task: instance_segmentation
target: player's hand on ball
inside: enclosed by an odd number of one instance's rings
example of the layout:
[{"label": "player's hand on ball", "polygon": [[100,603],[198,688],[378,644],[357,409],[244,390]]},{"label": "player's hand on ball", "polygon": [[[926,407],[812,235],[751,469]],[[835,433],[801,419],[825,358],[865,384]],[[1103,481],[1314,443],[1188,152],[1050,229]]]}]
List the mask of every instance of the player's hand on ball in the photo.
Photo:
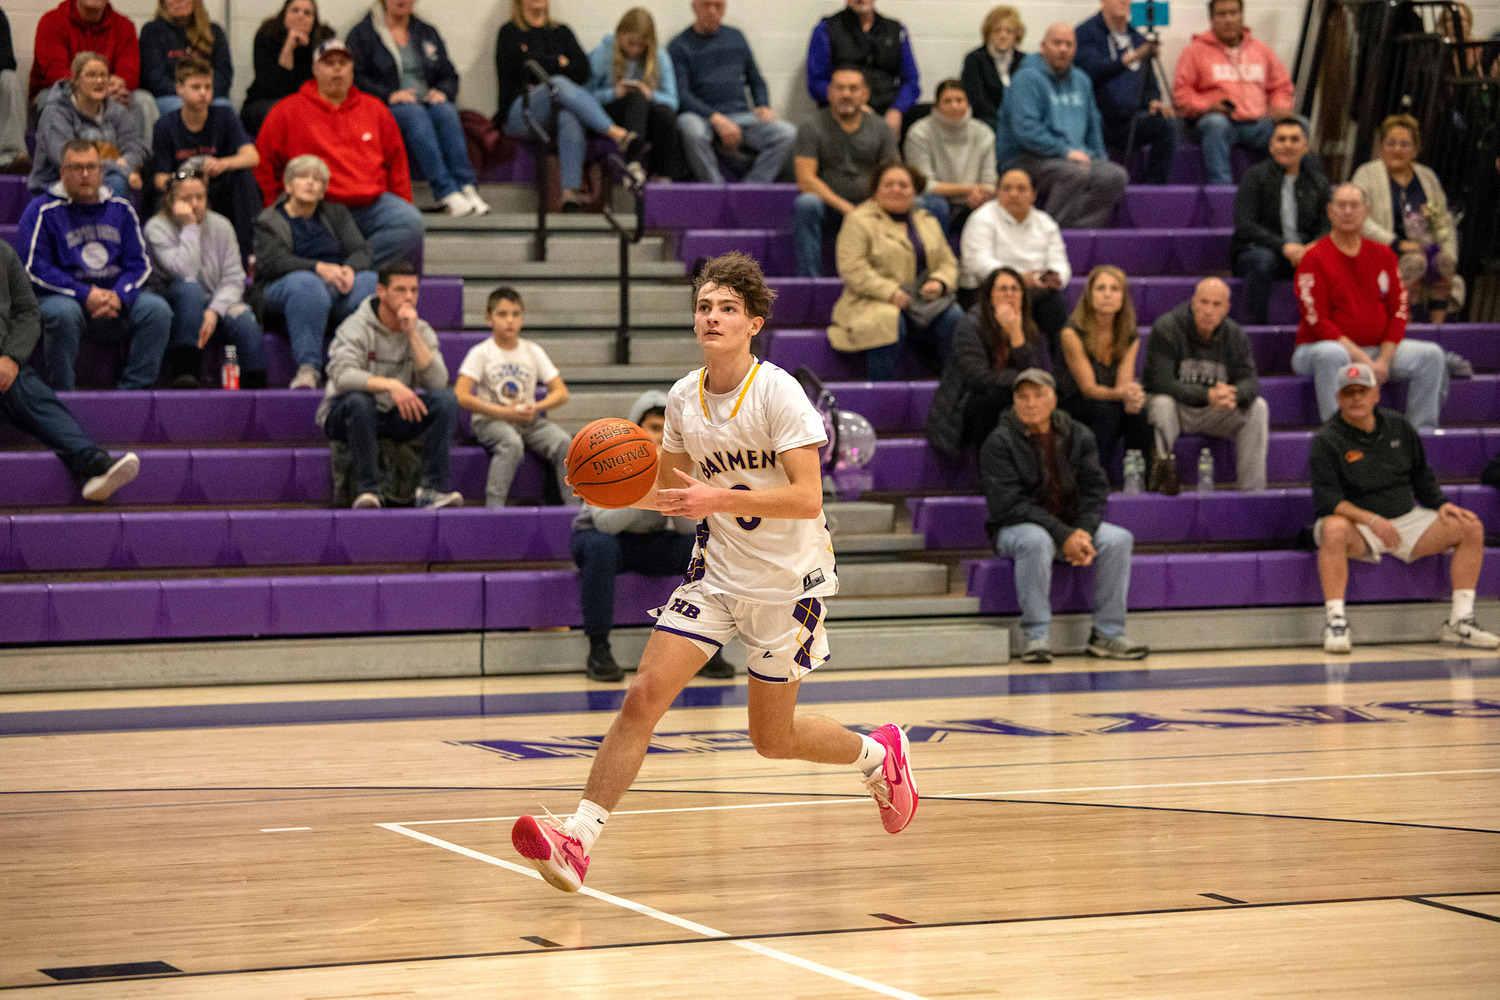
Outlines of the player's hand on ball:
[{"label": "player's hand on ball", "polygon": [[672,470],[688,485],[683,489],[660,489],[657,494],[661,513],[671,516],[680,516],[695,520],[719,511],[719,494],[723,491],[705,484],[678,469]]}]

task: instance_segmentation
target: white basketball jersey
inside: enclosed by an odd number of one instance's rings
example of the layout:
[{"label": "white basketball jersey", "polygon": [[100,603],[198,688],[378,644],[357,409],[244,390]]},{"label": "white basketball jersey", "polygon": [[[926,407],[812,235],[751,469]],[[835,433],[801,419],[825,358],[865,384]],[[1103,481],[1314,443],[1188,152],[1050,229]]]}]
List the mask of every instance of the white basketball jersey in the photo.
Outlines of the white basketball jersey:
[{"label": "white basketball jersey", "polygon": [[[706,369],[700,369],[678,381],[669,393],[663,449],[692,457],[694,477],[711,486],[755,490],[784,487],[789,481],[779,461],[780,454],[796,448],[826,443],[823,421],[794,377],[767,361],[754,363],[744,381],[731,392],[717,396],[706,391]],[[825,516],[808,519],[745,518],[716,513],[699,522],[694,556],[687,579],[700,579],[706,589],[761,603],[789,603],[808,596],[825,596],[837,593],[836,567]]]}]

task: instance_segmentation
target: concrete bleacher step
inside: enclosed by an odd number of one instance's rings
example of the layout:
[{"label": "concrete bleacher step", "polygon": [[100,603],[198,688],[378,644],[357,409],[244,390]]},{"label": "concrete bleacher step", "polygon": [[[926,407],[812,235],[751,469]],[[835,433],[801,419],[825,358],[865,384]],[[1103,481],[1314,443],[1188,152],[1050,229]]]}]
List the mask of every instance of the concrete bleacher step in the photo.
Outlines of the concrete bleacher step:
[{"label": "concrete bleacher step", "polygon": [[[530,233],[471,229],[429,231],[424,238],[424,259],[426,269],[434,273],[481,277],[510,275],[515,264],[535,263],[535,241]],[[618,244],[613,235],[590,232],[585,234],[554,235],[549,238],[547,261],[557,263],[586,264],[615,275],[618,268]],[[650,264],[675,266],[678,274],[682,266],[667,254],[667,242],[660,236],[648,236],[630,248],[632,274],[645,274],[644,267]]]},{"label": "concrete bleacher step", "polygon": [[[611,246],[608,254],[577,255],[566,258],[549,257],[547,261],[522,260],[497,262],[479,258],[480,249],[465,255],[468,259],[445,262],[442,266],[444,273],[453,274],[473,282],[488,282],[491,289],[497,284],[542,281],[584,281],[597,282],[613,295],[618,295],[618,265]],[[649,282],[683,278],[686,273],[684,266],[676,260],[642,260],[631,264],[632,296],[639,282],[641,287],[649,287]],[[523,293],[529,313],[532,300]]]},{"label": "concrete bleacher step", "polygon": [[[609,327],[617,324],[619,313],[619,284],[612,279],[589,282],[569,280],[548,281],[532,278],[508,281],[524,298],[527,308],[527,326],[533,328]],[[630,290],[631,322],[642,327],[691,327],[691,288],[679,277],[674,281],[659,279],[633,281]],[[467,279],[463,288],[463,315],[466,327],[483,326],[486,299],[497,282]]]},{"label": "concrete bleacher step", "polygon": [[833,501],[824,503],[824,511],[829,520],[831,530],[836,534],[868,535],[894,532],[896,519],[896,508],[895,504],[860,501]]},{"label": "concrete bleacher step", "polygon": [[902,561],[868,562],[841,561],[838,566],[840,595],[847,597],[891,597],[943,595],[949,593],[949,568],[946,564]]}]

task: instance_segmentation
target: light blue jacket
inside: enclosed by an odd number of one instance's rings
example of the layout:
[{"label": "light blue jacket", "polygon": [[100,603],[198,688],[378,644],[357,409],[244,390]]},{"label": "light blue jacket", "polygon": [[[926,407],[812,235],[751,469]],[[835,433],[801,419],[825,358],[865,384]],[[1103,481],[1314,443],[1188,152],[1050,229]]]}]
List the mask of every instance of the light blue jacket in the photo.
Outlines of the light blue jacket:
[{"label": "light blue jacket", "polygon": [[1063,78],[1057,78],[1037,52],[1028,56],[1006,90],[996,125],[996,164],[1002,171],[1014,163],[1023,151],[1047,158],[1064,158],[1071,149],[1079,149],[1098,159],[1107,159],[1102,133],[1102,122],[1089,76],[1074,64]]},{"label": "light blue jacket", "polygon": [[[605,106],[616,98],[614,88],[616,81],[613,72],[614,34],[609,32],[589,55],[591,75],[586,88]],[[653,101],[666,105],[674,110],[678,110],[678,99],[673,62],[666,48],[658,45],[657,58],[661,80],[653,95]],[[627,62],[625,79],[639,79],[642,69],[640,60]]]}]

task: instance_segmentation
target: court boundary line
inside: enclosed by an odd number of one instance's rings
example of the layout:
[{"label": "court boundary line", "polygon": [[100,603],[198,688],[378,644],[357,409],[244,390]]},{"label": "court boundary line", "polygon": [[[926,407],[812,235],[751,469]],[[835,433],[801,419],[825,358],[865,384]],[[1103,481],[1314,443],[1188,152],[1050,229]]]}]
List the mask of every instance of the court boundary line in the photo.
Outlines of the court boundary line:
[{"label": "court boundary line", "polygon": [[[1430,899],[1414,895],[1406,898],[1413,902],[1427,906],[1460,914],[1500,923],[1500,916],[1498,916],[1448,904],[1440,903]],[[1475,895],[1485,895],[1483,894],[1471,894]]]},{"label": "court boundary line", "polygon": [[538,950],[534,948],[427,956],[411,956],[344,962],[313,963],[224,970],[187,971],[169,974],[93,979],[85,981],[0,985],[0,992],[24,989],[54,988],[104,983],[216,977],[416,963],[531,956],[583,951],[603,951],[705,943],[871,933],[895,933],[924,929],[941,930],[950,928],[1127,917],[1228,912],[1291,907],[1398,901],[1432,902],[1445,897],[1500,896],[1500,890],[1473,890],[1412,895],[1387,895],[1316,900],[1297,900],[1120,911],[923,923],[780,932],[719,938],[699,937],[587,945],[562,945],[555,949]]}]

